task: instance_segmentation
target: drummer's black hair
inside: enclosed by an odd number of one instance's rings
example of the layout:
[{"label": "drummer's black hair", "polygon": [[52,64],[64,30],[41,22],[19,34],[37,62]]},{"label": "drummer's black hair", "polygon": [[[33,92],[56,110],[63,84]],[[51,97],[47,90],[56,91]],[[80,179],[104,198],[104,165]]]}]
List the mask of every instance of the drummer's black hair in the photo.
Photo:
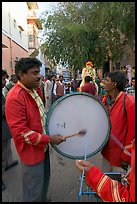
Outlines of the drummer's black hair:
[{"label": "drummer's black hair", "polygon": [[107,73],[106,77],[110,77],[112,81],[112,82],[116,82],[117,84],[117,89],[120,91],[124,91],[127,81],[127,78],[125,73],[119,70],[114,70],[114,71]]}]

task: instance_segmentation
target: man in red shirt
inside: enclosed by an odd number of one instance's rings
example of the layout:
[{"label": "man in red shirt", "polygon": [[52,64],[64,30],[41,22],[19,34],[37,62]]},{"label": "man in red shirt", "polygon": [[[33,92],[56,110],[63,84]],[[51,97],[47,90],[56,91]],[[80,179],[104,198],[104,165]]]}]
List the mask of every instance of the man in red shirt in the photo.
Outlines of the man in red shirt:
[{"label": "man in red shirt", "polygon": [[125,178],[127,181],[125,185],[120,182],[117,181],[112,179],[101,171],[100,169],[93,164],[87,161],[81,160],[76,160],[76,165],[80,171],[82,173],[84,168],[84,173],[86,177],[86,182],[93,190],[93,191],[97,193],[104,202],[135,202],[135,144],[133,141],[132,147],[131,166]]},{"label": "man in red shirt", "polygon": [[5,106],[6,117],[18,154],[20,158],[21,166],[22,180],[23,202],[47,202],[47,193],[49,184],[50,174],[50,166],[49,147],[49,143],[59,144],[64,141],[64,138],[58,134],[50,136],[46,134],[46,118],[44,106],[38,87],[39,87],[41,75],[40,74],[40,68],[42,65],[40,61],[36,58],[31,58],[22,58],[16,63],[15,68],[15,72],[18,78],[18,82],[14,86],[9,92],[6,99],[6,108]]},{"label": "man in red shirt", "polygon": [[81,91],[84,92],[94,95],[95,95],[96,91],[96,87],[95,86],[92,82],[92,77],[88,76],[86,76],[84,80],[85,84],[81,87]]},{"label": "man in red shirt", "polygon": [[108,73],[104,82],[104,86],[105,92],[106,90],[108,94],[103,97],[102,100],[108,111],[111,125],[111,130],[109,139],[107,143],[101,152],[103,156],[103,158],[102,171],[106,172],[107,171],[118,171],[120,170],[114,167],[121,167],[126,170],[131,160],[131,155],[127,153],[132,151],[131,150],[131,145],[135,137],[135,98],[131,95],[125,93],[124,91],[126,83],[126,75],[122,72],[117,70]]}]

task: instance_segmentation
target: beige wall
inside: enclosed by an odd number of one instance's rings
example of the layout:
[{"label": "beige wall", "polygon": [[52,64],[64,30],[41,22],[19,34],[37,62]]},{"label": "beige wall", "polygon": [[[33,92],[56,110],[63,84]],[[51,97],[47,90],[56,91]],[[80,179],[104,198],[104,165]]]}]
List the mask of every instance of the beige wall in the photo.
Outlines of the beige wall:
[{"label": "beige wall", "polygon": [[[28,57],[28,51],[25,50],[13,41],[10,41],[10,38],[9,38],[3,34],[2,35],[2,42],[9,48],[2,48],[2,69],[8,70],[7,71],[9,76],[14,73],[15,63],[14,59],[15,61],[18,57],[18,59],[22,57]],[[12,68],[11,65],[11,59],[12,61]],[[12,50],[11,48],[12,45]],[[11,46],[10,44],[11,42]]]}]

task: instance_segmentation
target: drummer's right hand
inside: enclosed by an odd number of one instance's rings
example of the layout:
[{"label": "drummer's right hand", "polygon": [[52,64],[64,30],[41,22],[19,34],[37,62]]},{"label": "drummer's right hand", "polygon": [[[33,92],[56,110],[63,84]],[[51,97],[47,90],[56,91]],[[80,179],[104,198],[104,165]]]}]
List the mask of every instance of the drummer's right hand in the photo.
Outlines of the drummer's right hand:
[{"label": "drummer's right hand", "polygon": [[66,139],[64,139],[64,137],[58,134],[53,135],[49,136],[49,137],[51,141],[49,142],[56,144],[57,145],[64,141],[66,141]]}]

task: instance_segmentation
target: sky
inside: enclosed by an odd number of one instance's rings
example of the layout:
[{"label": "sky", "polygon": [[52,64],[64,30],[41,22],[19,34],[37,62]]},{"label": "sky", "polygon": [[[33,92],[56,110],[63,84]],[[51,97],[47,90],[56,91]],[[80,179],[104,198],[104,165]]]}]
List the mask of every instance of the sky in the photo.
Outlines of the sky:
[{"label": "sky", "polygon": [[52,7],[53,9],[54,5],[55,7],[58,2],[37,2],[39,8],[37,12],[40,17],[40,15],[41,13],[45,11],[45,10],[52,11]]}]

